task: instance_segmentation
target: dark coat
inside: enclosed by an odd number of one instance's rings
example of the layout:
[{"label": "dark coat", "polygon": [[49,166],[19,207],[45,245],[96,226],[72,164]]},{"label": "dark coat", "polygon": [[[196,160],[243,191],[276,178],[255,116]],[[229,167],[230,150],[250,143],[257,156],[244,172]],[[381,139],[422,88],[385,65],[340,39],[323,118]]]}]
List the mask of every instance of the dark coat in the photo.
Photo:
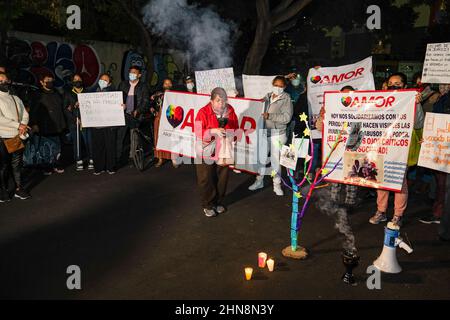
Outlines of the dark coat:
[{"label": "dark coat", "polygon": [[[134,109],[133,111],[137,110],[139,114],[144,114],[149,112],[150,104],[150,95],[149,90],[146,84],[140,80],[135,88],[134,97]],[[122,81],[118,87],[118,91],[123,91],[123,102],[125,105],[130,87],[129,81]]]},{"label": "dark coat", "polygon": [[30,125],[38,125],[40,134],[45,136],[48,135],[55,135],[63,133],[67,127],[66,124],[66,120],[64,115],[63,98],[56,90],[49,91],[41,90],[40,95],[32,106],[30,112]]}]

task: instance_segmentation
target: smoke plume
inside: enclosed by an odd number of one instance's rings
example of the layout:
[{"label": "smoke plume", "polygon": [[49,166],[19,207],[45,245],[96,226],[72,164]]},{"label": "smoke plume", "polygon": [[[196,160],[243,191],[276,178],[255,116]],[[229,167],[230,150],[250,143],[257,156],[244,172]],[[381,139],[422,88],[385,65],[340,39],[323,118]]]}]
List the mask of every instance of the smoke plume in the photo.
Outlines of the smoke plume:
[{"label": "smoke plume", "polygon": [[195,70],[204,70],[228,67],[232,66],[232,36],[236,28],[233,23],[226,22],[215,12],[210,8],[201,8],[196,5],[189,5],[186,0],[152,0],[143,8],[143,20],[147,27],[151,29],[153,33],[163,37],[165,41],[180,48],[185,48]]}]

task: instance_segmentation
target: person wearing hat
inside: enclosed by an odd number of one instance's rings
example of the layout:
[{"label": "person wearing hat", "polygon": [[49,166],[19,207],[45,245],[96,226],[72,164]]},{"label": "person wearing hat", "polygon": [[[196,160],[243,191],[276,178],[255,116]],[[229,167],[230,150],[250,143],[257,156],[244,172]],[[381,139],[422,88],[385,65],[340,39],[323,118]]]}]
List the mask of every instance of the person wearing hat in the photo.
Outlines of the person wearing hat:
[{"label": "person wearing hat", "polygon": [[184,81],[186,89],[186,91],[192,93],[196,93],[195,83],[193,78],[190,76],[186,76],[188,77],[185,77]]}]

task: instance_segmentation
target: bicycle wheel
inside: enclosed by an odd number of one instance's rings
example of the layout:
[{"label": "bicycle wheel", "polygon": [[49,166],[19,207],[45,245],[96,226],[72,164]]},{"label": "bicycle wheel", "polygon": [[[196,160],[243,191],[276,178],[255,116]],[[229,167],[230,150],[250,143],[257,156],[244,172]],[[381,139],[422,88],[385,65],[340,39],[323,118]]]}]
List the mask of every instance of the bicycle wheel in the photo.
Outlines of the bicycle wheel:
[{"label": "bicycle wheel", "polygon": [[139,170],[142,171],[144,170],[144,154],[140,137],[139,132],[137,129],[132,129],[131,132],[131,144],[132,156],[135,167]]}]

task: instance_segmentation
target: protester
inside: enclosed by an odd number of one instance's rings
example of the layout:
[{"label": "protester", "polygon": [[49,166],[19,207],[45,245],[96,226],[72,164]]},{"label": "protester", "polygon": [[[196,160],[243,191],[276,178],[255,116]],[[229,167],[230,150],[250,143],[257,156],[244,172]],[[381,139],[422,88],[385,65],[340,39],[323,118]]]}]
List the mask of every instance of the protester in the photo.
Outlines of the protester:
[{"label": "protester", "polygon": [[79,74],[74,74],[71,79],[72,88],[64,90],[64,109],[68,127],[70,132],[71,139],[73,143],[73,151],[76,164],[76,170],[81,172],[84,168],[83,158],[81,154],[83,145],[88,161],[88,169],[90,170],[94,169],[94,165],[92,151],[92,132],[91,128],[82,128],[81,118],[79,109],[78,94],[86,92],[85,91],[82,78]]},{"label": "protester", "polygon": [[[229,169],[226,163],[220,165],[219,155],[226,144],[218,143],[225,139],[220,139],[229,135],[234,136],[234,132],[228,132],[238,129],[238,120],[233,107],[228,104],[226,92],[223,88],[215,88],[211,93],[210,103],[199,110],[195,119],[196,127],[202,130],[195,130],[198,145],[201,152],[196,153],[201,155],[200,163],[196,164],[197,181],[200,191],[202,205],[204,214],[208,217],[213,217],[226,211],[223,201],[225,196],[229,173]],[[214,152],[205,151],[214,149]],[[227,119],[224,123],[221,119]]]},{"label": "protester", "polygon": [[195,83],[193,78],[190,76],[186,76],[184,80],[185,86],[185,91],[192,93],[196,93]]},{"label": "protester", "polygon": [[[286,129],[292,118],[293,112],[293,106],[290,96],[284,91],[287,85],[286,77],[280,76],[276,76],[272,82],[273,88],[272,92],[267,94],[264,98],[265,104],[263,116],[265,123],[265,129],[269,129],[267,131],[268,144],[270,145],[270,151],[271,169],[281,175],[280,156],[280,150],[287,140]],[[273,180],[273,190],[279,197],[284,195],[281,185],[281,179],[278,175],[274,175]],[[249,188],[249,190],[253,191],[264,187],[264,175],[258,174],[255,181]]]},{"label": "protester", "polygon": [[[300,96],[306,92],[305,87],[301,82],[301,75],[295,72],[288,75],[285,77],[289,80],[289,84],[286,88],[286,92],[290,95],[293,105],[295,106],[297,102],[300,98]],[[292,135],[294,131],[295,123],[295,111],[293,117],[287,127],[287,143],[290,143],[292,140]]]},{"label": "protester", "polygon": [[125,119],[125,126],[118,127],[117,131],[116,158],[117,165],[127,161],[123,158],[128,157],[128,162],[132,162],[131,158],[130,141],[131,143],[130,136],[131,138],[130,130],[134,130],[139,124],[139,116],[148,112],[150,107],[149,94],[149,90],[146,84],[141,80],[142,74],[141,67],[137,66],[130,66],[128,76],[129,80],[121,82],[118,87],[118,91],[122,91],[124,99]]},{"label": "protester", "polygon": [[[345,196],[343,206],[348,210],[352,210],[357,203],[357,199],[358,187],[354,185],[346,184],[346,185],[339,183],[331,183],[331,196],[330,200],[337,205],[342,205],[341,200],[340,202],[341,191],[345,185]],[[324,105],[320,111],[319,117],[316,123],[316,128],[323,132],[323,123],[325,114],[325,110]],[[351,86],[344,86],[340,91],[344,93],[348,93],[349,92],[357,90]],[[357,177],[359,174],[359,170],[360,169],[356,168],[354,173]],[[357,160],[354,162],[359,166],[359,161]]]},{"label": "protester", "polygon": [[162,116],[161,112],[163,107],[164,95],[167,90],[171,90],[173,87],[172,79],[166,78],[163,82],[162,90],[158,91],[151,96],[150,101],[151,106],[150,108],[151,112],[155,115],[154,124],[154,137],[155,157],[158,158],[158,162],[156,163],[155,167],[159,168],[168,160],[172,160],[172,164],[174,168],[178,168],[179,165],[177,163],[174,155],[169,152],[158,150],[156,149],[158,140],[158,135],[161,117]]},{"label": "protester", "polygon": [[[442,171],[433,170],[436,181],[436,196],[431,213],[424,216],[419,221],[426,224],[430,224],[434,223],[439,224],[444,211],[446,194],[446,187],[447,173]],[[446,114],[450,114],[450,84],[441,84],[439,86],[440,96],[436,103],[434,104],[432,112],[435,113]]]},{"label": "protester", "polygon": [[[66,122],[64,114],[63,98],[54,88],[54,79],[52,75],[41,75],[40,80],[41,90],[38,98],[31,107],[30,118],[30,123],[34,132],[53,141],[54,144],[57,145],[60,151],[62,147],[63,136],[66,129]],[[62,152],[55,156],[57,161],[51,164],[46,164],[44,170],[44,175],[51,175],[53,172],[58,173],[64,173],[64,169],[62,167]]]},{"label": "protester", "polygon": [[[94,175],[99,175],[106,172],[111,175],[116,173],[116,145],[117,127],[96,127],[92,129],[92,138],[94,166]],[[97,84],[91,92],[110,92],[115,90],[111,82],[111,78],[109,74],[105,73],[101,75]]]},{"label": "protester", "polygon": [[[402,224],[402,219],[407,206],[408,196],[408,188],[406,174],[405,175],[402,187],[400,192],[395,192],[394,203],[394,215],[391,221],[394,225],[401,226]],[[368,220],[372,224],[378,224],[381,222],[387,221],[387,216],[386,214],[388,206],[389,195],[389,191],[383,190],[377,190],[377,212]],[[398,90],[406,88],[407,78],[405,74],[401,73],[393,73],[388,79],[388,90]],[[423,129],[424,119],[424,115],[420,101],[421,97],[419,93],[416,97],[416,105],[415,118],[413,130],[413,135],[418,134],[420,133],[414,133]],[[418,150],[419,146],[412,146],[415,142],[411,139],[411,148]],[[408,158],[408,165],[411,161]]]},{"label": "protester", "polygon": [[31,196],[22,184],[22,176],[23,154],[24,148],[22,140],[26,139],[28,128],[29,115],[20,99],[16,95],[11,95],[8,76],[4,73],[0,73],[0,202],[5,202],[10,201],[10,196],[8,190],[9,172],[9,168],[12,168],[12,173],[15,183],[15,188],[14,197],[23,200],[29,199]]}]

